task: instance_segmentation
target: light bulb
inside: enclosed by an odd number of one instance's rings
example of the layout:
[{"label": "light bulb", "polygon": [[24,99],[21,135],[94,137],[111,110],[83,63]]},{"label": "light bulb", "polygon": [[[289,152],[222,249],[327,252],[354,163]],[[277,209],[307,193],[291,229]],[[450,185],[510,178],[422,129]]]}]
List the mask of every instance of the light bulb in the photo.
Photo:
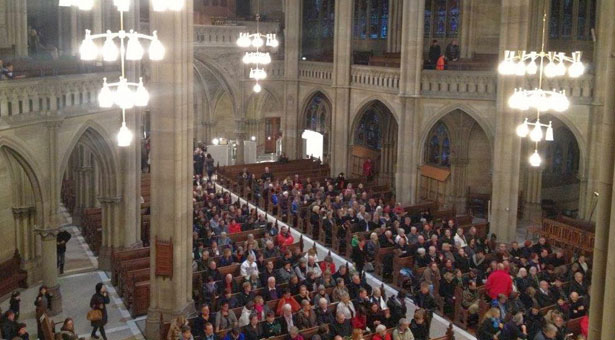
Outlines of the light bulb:
[{"label": "light bulb", "polygon": [[165,53],[166,52],[164,47],[160,41],[157,36],[157,31],[153,31],[153,39],[151,43],[150,42],[149,52],[149,56],[150,60],[157,61],[164,59]]},{"label": "light bulb", "polygon": [[516,132],[519,137],[524,138],[528,135],[529,131],[528,122],[527,118],[526,118],[523,123],[519,125],[516,129]]},{"label": "light bulb", "polygon": [[263,60],[262,64],[266,65],[271,63],[272,60],[270,54],[268,53],[264,53],[263,58]]},{"label": "light bulb", "polygon": [[536,167],[540,166],[541,164],[541,158],[536,149],[535,151],[529,158],[529,162],[531,166]]},{"label": "light bulb", "polygon": [[255,136],[251,136],[251,139],[252,141],[256,141],[256,137]]},{"label": "light bulb", "polygon": [[536,105],[535,107],[538,111],[542,112],[549,111],[551,108],[551,100],[549,100],[544,92],[541,92],[538,99],[535,101]]},{"label": "light bulb", "polygon": [[557,67],[553,62],[549,62],[544,69],[544,72],[545,76],[551,78],[551,77],[555,77],[557,74]]},{"label": "light bulb", "polygon": [[519,107],[519,98],[520,92],[516,88],[513,94],[509,99],[508,102],[509,107],[513,109],[518,109]]},{"label": "light bulb", "polygon": [[152,9],[157,12],[159,12],[166,11],[168,7],[167,2],[167,0],[152,0]]},{"label": "light bulb", "polygon": [[255,93],[259,93],[263,90],[262,89],[261,85],[258,83],[257,83],[253,86],[253,90]]},{"label": "light bulb", "polygon": [[102,51],[104,61],[111,62],[116,60],[118,56],[119,52],[119,50],[113,40],[113,37],[111,31],[107,30],[107,35]]},{"label": "light bulb", "polygon": [[533,60],[526,66],[526,70],[527,74],[532,75],[536,74],[538,67],[535,61]]},{"label": "light bulb", "polygon": [[245,48],[250,46],[251,44],[251,42],[249,38],[247,33],[240,33],[240,35],[237,41],[237,45],[240,47]]},{"label": "light bulb", "polygon": [[560,92],[562,93],[553,93],[552,96],[552,107],[554,111],[561,112],[568,110],[570,103],[568,99],[565,95],[565,91]]},{"label": "light bulb", "polygon": [[127,44],[126,53],[126,59],[129,60],[137,61],[142,59],[144,51],[138,39],[137,33],[131,30],[129,34],[129,39]]},{"label": "light bulb", "polygon": [[219,144],[219,140],[218,138],[214,138],[213,140],[212,138],[212,143],[213,145],[217,145]]},{"label": "light bulb", "polygon": [[114,4],[117,8],[118,11],[123,12],[128,12],[129,10],[130,5],[130,1],[126,0],[114,0]]},{"label": "light bulb", "polygon": [[270,41],[268,45],[273,48],[277,48],[279,45],[279,41],[275,38],[275,34],[274,36]]},{"label": "light bulb", "polygon": [[498,72],[502,75],[507,75],[508,68],[506,67],[508,66],[507,63],[508,63],[507,60],[504,60],[500,62],[498,68]]},{"label": "light bulb", "polygon": [[103,86],[98,96],[99,106],[102,108],[109,108],[113,106],[113,95],[106,81],[106,78],[103,78]]},{"label": "light bulb", "polygon": [[526,75],[525,74],[526,66],[524,62],[522,61],[520,61],[514,65],[514,71],[515,75],[520,76]]},{"label": "light bulb", "polygon": [[557,64],[556,68],[557,74],[558,76],[562,76],[566,74],[566,67],[563,61],[561,61]]},{"label": "light bulb", "polygon": [[137,88],[135,96],[135,101],[134,105],[140,107],[142,107],[147,106],[150,98],[150,96],[147,90],[143,85],[143,82],[141,77]]},{"label": "light bulb", "polygon": [[92,9],[94,5],[94,0],[80,0],[78,3],[79,9],[81,10],[88,11]]},{"label": "light bulb", "polygon": [[264,43],[263,39],[259,36],[257,35],[252,41],[252,46],[256,48],[258,48],[262,47]]},{"label": "light bulb", "polygon": [[535,124],[535,125],[530,134],[530,139],[535,142],[538,142],[542,140],[543,136],[542,128],[541,127],[540,122],[538,119]]},{"label": "light bulb", "polygon": [[585,67],[582,62],[575,62],[569,67],[568,72],[570,77],[575,78],[579,77],[580,76],[584,73]]},{"label": "light bulb", "polygon": [[118,144],[119,147],[125,147],[130,146],[131,143],[133,138],[133,134],[127,127],[125,122],[122,122],[122,125],[117,136]]},{"label": "light bulb", "polygon": [[90,30],[86,30],[86,35],[80,46],[80,56],[82,60],[88,61],[95,60],[97,57],[98,53],[98,49],[93,41],[90,34]]},{"label": "light bulb", "polygon": [[552,122],[550,121],[548,126],[546,132],[545,140],[548,141],[553,141],[554,139],[553,133]]},{"label": "light bulb", "polygon": [[134,107],[134,93],[129,89],[128,84],[126,78],[121,78],[115,95],[115,102],[120,108],[125,109],[130,109]]},{"label": "light bulb", "polygon": [[243,63],[246,64],[250,64],[252,59],[250,53],[246,52],[242,60]]}]

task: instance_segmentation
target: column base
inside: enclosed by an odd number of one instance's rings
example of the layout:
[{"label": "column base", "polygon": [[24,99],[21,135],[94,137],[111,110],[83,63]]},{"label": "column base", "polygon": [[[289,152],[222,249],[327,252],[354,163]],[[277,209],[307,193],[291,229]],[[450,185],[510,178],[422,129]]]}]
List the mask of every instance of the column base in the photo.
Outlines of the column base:
[{"label": "column base", "polygon": [[61,291],[59,283],[57,286],[53,287],[48,287],[48,292],[52,295],[51,302],[51,309],[49,312],[49,317],[54,316],[60,314],[62,311],[62,296]]},{"label": "column base", "polygon": [[111,247],[102,246],[99,251],[98,261],[99,265],[99,270],[105,271],[108,272],[112,271],[111,264],[111,258],[113,250]]},{"label": "column base", "polygon": [[166,339],[167,334],[161,334],[163,324],[171,322],[175,318],[181,315],[187,315],[191,314],[195,312],[194,301],[189,301],[183,308],[173,311],[164,310],[160,309],[149,309],[146,320],[145,333],[145,338],[149,340],[161,340]]}]

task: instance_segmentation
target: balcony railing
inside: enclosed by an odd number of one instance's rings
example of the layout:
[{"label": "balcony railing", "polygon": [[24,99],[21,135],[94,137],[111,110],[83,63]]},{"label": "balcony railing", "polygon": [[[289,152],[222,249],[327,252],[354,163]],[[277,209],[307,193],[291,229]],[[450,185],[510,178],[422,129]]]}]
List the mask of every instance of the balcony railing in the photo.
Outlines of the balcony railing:
[{"label": "balcony railing", "polygon": [[89,74],[71,75],[0,81],[0,120],[11,121],[16,121],[30,117],[47,115],[57,112],[98,108],[97,96],[102,84],[102,77],[108,77],[113,78],[117,73],[95,73]]},{"label": "balcony railing", "polygon": [[[242,22],[242,25],[194,25],[194,33],[195,45],[200,46],[236,47],[236,42],[241,32],[245,32],[256,33],[256,23],[248,22]],[[272,33],[278,33],[279,29],[279,23],[273,22],[266,22],[260,24],[259,29],[262,34]]]},{"label": "balcony railing", "polygon": [[325,62],[301,61],[299,64],[299,76],[300,80],[330,85],[332,81],[333,64]]},{"label": "balcony railing", "polygon": [[421,95],[428,97],[466,98],[496,99],[496,94],[497,76],[495,72],[471,71],[447,71],[423,70],[421,82]]},{"label": "balcony railing", "polygon": [[399,91],[400,72],[398,68],[380,67],[371,66],[353,65],[351,72],[351,86],[376,90],[394,93],[398,93]]}]

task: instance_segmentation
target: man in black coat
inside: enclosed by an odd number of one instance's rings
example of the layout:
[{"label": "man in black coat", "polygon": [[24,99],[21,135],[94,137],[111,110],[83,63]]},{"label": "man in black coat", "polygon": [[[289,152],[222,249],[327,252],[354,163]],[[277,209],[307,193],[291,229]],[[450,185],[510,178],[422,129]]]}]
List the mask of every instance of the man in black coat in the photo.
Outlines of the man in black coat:
[{"label": "man in black coat", "polygon": [[353,329],[350,320],[345,318],[344,314],[341,312],[337,312],[335,320],[330,326],[330,332],[333,337],[338,335],[344,338],[351,337]]},{"label": "man in black coat", "polygon": [[66,245],[72,236],[67,230],[63,230],[58,233],[56,238],[57,244],[57,267],[62,275],[64,271],[65,260]]}]

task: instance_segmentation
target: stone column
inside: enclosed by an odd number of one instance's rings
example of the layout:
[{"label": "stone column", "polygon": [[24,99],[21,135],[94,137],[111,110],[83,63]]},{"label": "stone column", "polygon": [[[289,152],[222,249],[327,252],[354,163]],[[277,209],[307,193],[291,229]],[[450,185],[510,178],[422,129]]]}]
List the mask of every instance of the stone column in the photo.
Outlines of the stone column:
[{"label": "stone column", "polygon": [[526,203],[531,204],[541,204],[542,177],[543,167],[531,167],[531,166],[527,168],[527,185],[525,191],[525,199]]},{"label": "stone column", "polygon": [[598,1],[596,30],[597,42],[594,51],[594,61],[596,65],[596,71],[594,77],[594,99],[591,116],[596,119],[592,122],[592,132],[596,132],[590,143],[593,147],[590,151],[591,168],[596,168],[598,173],[597,177],[590,173],[592,177],[587,185],[600,194],[595,215],[596,229],[593,257],[590,316],[589,335],[589,340],[606,339],[613,339],[615,335],[615,306],[612,302],[615,297],[615,264],[612,260],[614,255],[607,253],[615,247],[615,232],[610,231],[611,227],[615,222],[615,213],[612,201],[613,195],[614,155],[613,148],[615,140],[615,118],[613,114],[615,110],[615,92],[612,85],[615,81],[615,64],[612,53],[615,46],[615,23],[612,19],[615,14],[615,1]]},{"label": "stone column", "polygon": [[351,122],[349,122],[350,112],[350,88],[351,72],[352,50],[352,24],[353,18],[354,0],[339,0],[335,2],[334,36],[333,85],[334,95],[332,106],[332,126],[331,131],[335,132],[332,136],[331,153],[331,165],[332,173],[336,175],[341,172],[347,172],[349,137],[352,133],[350,129]]},{"label": "stone column", "polygon": [[284,43],[284,76],[285,80],[284,95],[285,99],[283,103],[284,109],[286,113],[282,119],[283,129],[283,150],[291,160],[301,156],[300,132],[298,130],[298,117],[301,116],[299,98],[299,61],[301,50],[302,10],[301,1],[293,0],[284,0],[285,12]]},{"label": "stone column", "polygon": [[461,3],[462,8],[461,11],[461,18],[460,37],[459,41],[461,58],[472,58],[474,54],[473,27],[473,21],[474,15],[473,11],[474,7],[474,0],[466,0]]},{"label": "stone column", "polygon": [[40,278],[34,269],[37,265],[36,260],[36,244],[34,232],[35,215],[36,211],[34,206],[30,206],[12,208],[13,216],[15,224],[17,248],[21,257],[23,263],[23,267],[28,273],[28,286],[35,282]]},{"label": "stone column", "polygon": [[397,53],[401,52],[402,29],[403,11],[403,0],[389,0],[388,26],[387,47],[387,52],[392,53]]},{"label": "stone column", "polygon": [[[508,242],[516,238],[517,214],[519,187],[519,170],[521,161],[527,162],[527,158],[520,160],[521,140],[515,133],[515,128],[521,121],[521,116],[519,112],[511,110],[507,105],[508,99],[512,93],[516,83],[523,81],[512,76],[499,76],[497,87],[497,110],[495,120],[496,125],[494,155],[494,163],[493,179],[491,232],[496,234],[499,241]],[[503,58],[504,50],[526,50],[529,36],[529,20],[528,15],[530,11],[529,0],[502,0],[499,57]]]},{"label": "stone column", "polygon": [[[152,64],[152,80],[150,86],[152,95],[151,108],[152,151],[151,156],[152,169],[151,200],[152,215],[151,234],[151,258],[150,303],[147,317],[145,334],[147,339],[159,339],[160,320],[169,321],[178,315],[194,310],[192,298],[192,180],[193,111],[193,1],[186,1],[183,9],[177,12],[150,12],[150,26],[159,30],[158,36],[166,48],[167,53],[163,61]],[[173,246],[172,261],[172,277],[156,276],[156,240],[172,242]]]},{"label": "stone column", "polygon": [[545,26],[546,31],[545,48],[548,52],[548,36],[550,13],[550,5],[551,1],[547,0],[535,0],[530,2],[531,9],[529,15],[531,20],[530,23],[530,32],[529,50],[540,51],[542,43],[543,21],[545,11],[547,14],[545,23],[546,27]]},{"label": "stone column", "polygon": [[111,271],[111,257],[114,250],[124,247],[123,241],[127,227],[119,223],[122,216],[122,208],[120,203],[123,203],[121,197],[99,197],[98,200],[100,202],[102,223],[102,242],[99,254],[99,269],[107,271]]},{"label": "stone column", "polygon": [[236,148],[236,159],[235,164],[245,164],[245,157],[244,153],[245,151],[244,142],[246,138],[245,127],[245,118],[235,119],[236,125],[235,136],[237,145]]},{"label": "stone column", "polygon": [[27,41],[28,37],[27,10],[27,0],[9,0],[7,5],[8,11],[6,14],[9,21],[9,36],[11,41],[15,47],[15,52],[16,56],[28,56],[28,46]]},{"label": "stone column", "polygon": [[397,166],[395,179],[396,199],[404,204],[411,204],[415,202],[417,193],[417,184],[420,147],[420,113],[422,109],[419,105],[420,87],[422,72],[423,56],[424,18],[424,1],[403,0],[402,43],[401,52],[400,97],[402,105],[401,114],[398,118]]},{"label": "stone column", "polygon": [[57,280],[58,275],[57,262],[56,236],[60,229],[39,229],[35,231],[40,235],[42,243],[42,262],[41,266],[42,278],[42,284],[48,287],[48,291],[52,295],[51,302],[51,309],[49,315],[54,316],[62,312],[62,296],[59,284]]},{"label": "stone column", "polygon": [[457,213],[460,214],[465,214],[466,210],[467,196],[466,197],[467,189],[467,168],[469,161],[467,158],[457,157],[453,159],[451,168],[452,176],[452,185],[450,193],[451,193],[453,203]]}]

